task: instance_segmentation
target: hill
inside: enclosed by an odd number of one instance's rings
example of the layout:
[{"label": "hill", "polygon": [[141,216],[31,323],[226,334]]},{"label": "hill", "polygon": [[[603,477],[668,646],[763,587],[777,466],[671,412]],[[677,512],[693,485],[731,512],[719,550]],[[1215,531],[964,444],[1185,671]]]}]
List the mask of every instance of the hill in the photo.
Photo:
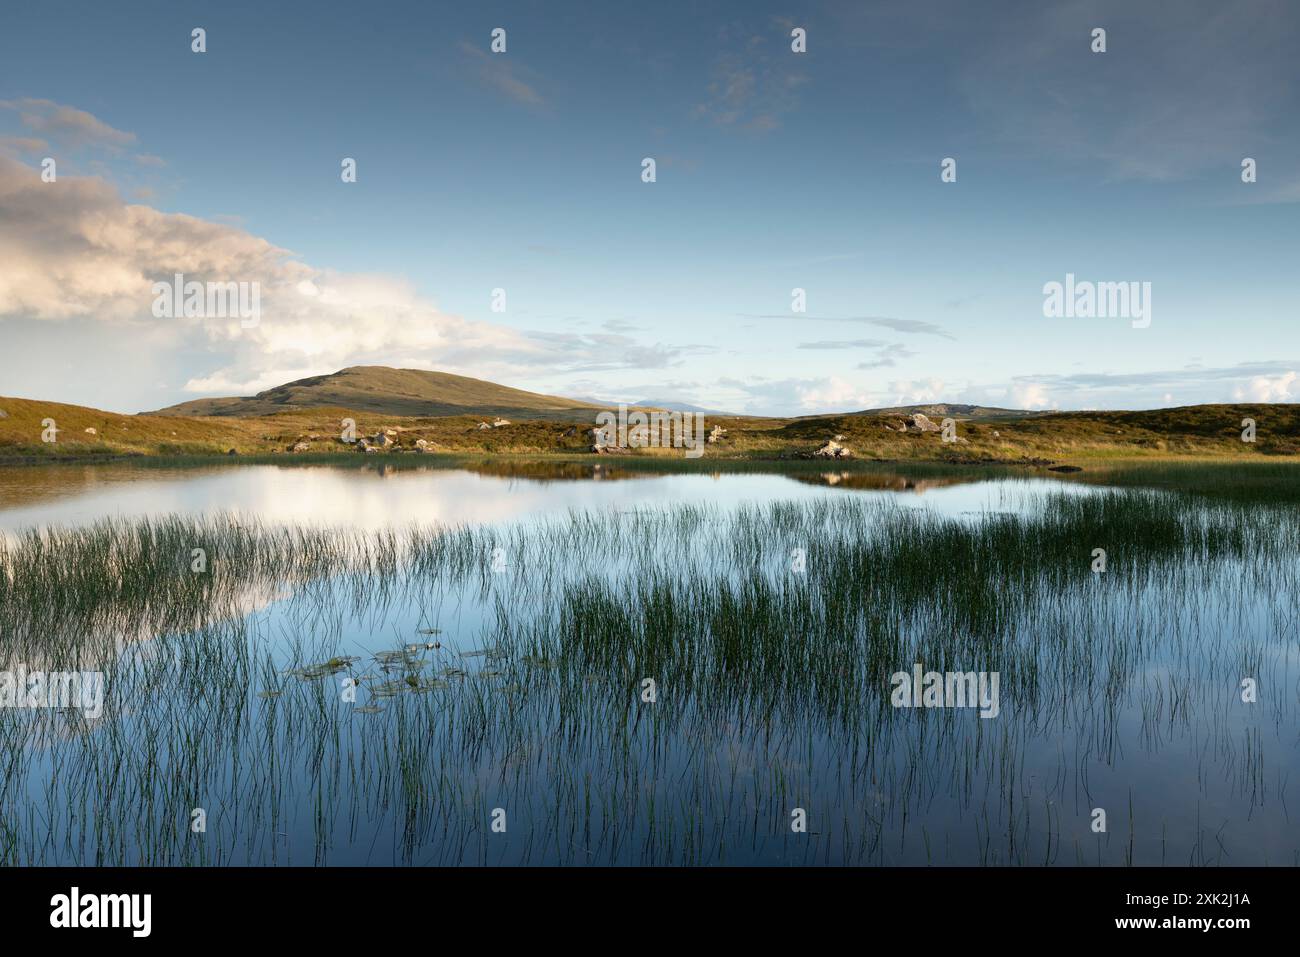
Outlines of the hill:
[{"label": "hill", "polygon": [[208,416],[249,418],[305,409],[336,408],[398,416],[419,417],[465,415],[582,420],[591,420],[599,407],[588,402],[524,391],[469,377],[440,372],[373,366],[354,366],[332,374],[295,380],[249,397],[200,398],[145,414],[164,416]]},{"label": "hill", "polygon": [[[48,401],[0,397],[0,460],[86,459],[121,456],[351,454],[365,447],[344,437],[344,421],[355,420],[355,436],[374,440],[385,454],[405,452],[496,455],[593,456],[590,431],[601,408],[594,403],[522,391],[471,378],[443,373],[375,367],[351,367],[330,375],[298,380],[252,396],[197,400],[151,413],[131,415]],[[1300,455],[1300,405],[1209,405],[1140,411],[1034,412],[947,403],[793,418],[740,417],[706,413],[709,459],[800,460],[833,441],[854,461],[1043,464],[1127,458],[1253,458]],[[679,448],[630,449],[627,455],[681,457]],[[950,416],[959,423],[949,443],[941,437],[935,424]],[[924,429],[907,420],[917,411],[933,420]],[[1252,441],[1242,441],[1247,418],[1258,425]],[[57,441],[44,441],[50,419],[57,425]]]},{"label": "hill", "polygon": [[1010,418],[1020,419],[1054,414],[1048,411],[1037,411],[1021,410],[965,404],[949,403],[935,403],[901,406],[875,408],[847,414],[853,415],[874,416],[896,415],[905,417],[914,413],[920,413],[932,418],[951,417],[958,421],[967,420]]},{"label": "hill", "polygon": [[719,410],[706,408],[686,403],[669,400],[644,399],[630,404],[629,408],[640,408],[662,410],[677,412],[686,412],[714,417],[738,418],[735,414]]}]

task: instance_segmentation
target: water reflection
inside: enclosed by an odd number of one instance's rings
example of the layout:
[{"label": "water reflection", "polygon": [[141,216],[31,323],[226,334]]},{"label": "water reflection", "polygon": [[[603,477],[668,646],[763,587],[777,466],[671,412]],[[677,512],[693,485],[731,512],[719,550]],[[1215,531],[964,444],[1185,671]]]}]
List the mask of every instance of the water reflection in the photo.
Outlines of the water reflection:
[{"label": "water reflection", "polygon": [[83,526],[108,516],[125,518],[234,511],[272,523],[374,528],[411,524],[498,524],[550,513],[592,509],[617,512],[687,501],[727,508],[779,500],[804,500],[847,490],[873,496],[898,496],[908,504],[953,513],[1005,509],[1007,494],[1061,486],[1046,479],[993,479],[978,470],[916,475],[900,469],[721,473],[662,473],[603,462],[484,461],[451,468],[420,464],[380,463],[349,467],[322,465],[220,465],[182,468],[131,464],[63,465],[0,469],[0,532],[47,525]]}]

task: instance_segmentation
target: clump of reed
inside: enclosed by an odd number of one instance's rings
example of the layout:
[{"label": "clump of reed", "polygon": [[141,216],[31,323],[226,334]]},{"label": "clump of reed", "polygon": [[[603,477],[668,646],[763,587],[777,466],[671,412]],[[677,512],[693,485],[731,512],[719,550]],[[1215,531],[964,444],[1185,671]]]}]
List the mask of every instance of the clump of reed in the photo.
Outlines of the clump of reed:
[{"label": "clump of reed", "polygon": [[[1216,862],[1229,842],[1235,864],[1294,852],[1270,843],[1292,758],[1293,687],[1300,524],[1286,505],[1207,498],[1189,491],[1069,488],[1043,494],[1025,487],[995,512],[953,517],[848,496],[723,510],[691,505],[608,514],[582,512],[516,526],[333,530],[272,526],[234,516],[102,522],[85,530],[45,529],[0,542],[0,668],[16,663],[102,668],[109,684],[102,717],[0,710],[0,862],[25,864],[436,863],[690,863],[787,861],[855,863],[1107,863]],[[970,711],[891,708],[889,676],[920,662],[928,669],[1001,673],[1002,715],[987,722]],[[1200,793],[1138,799],[1124,848],[1089,833],[1087,811],[1101,801],[1118,809],[1148,755],[1180,748]],[[1199,800],[1241,809],[1226,832],[1208,836],[1188,816]],[[1248,674],[1266,691],[1255,711],[1241,710],[1236,687]],[[787,823],[796,805],[817,822],[817,835],[795,838]],[[506,837],[489,830],[494,807],[510,815]],[[1093,549],[1107,550],[1106,573],[1092,572]],[[206,571],[193,571],[192,549],[206,550]],[[207,831],[193,832],[194,809],[206,810]]]}]

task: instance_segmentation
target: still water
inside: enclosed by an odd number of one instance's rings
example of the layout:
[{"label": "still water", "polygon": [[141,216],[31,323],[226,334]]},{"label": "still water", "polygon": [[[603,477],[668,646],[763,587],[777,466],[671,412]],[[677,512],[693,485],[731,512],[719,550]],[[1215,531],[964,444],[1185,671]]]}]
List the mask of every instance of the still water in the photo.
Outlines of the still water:
[{"label": "still water", "polygon": [[[1300,771],[1296,694],[1299,672],[1294,535],[1278,517],[1162,497],[1045,479],[909,476],[906,471],[648,475],[612,467],[503,470],[238,466],[172,470],[118,465],[0,470],[0,521],[16,586],[47,573],[96,593],[43,620],[39,585],[12,591],[4,621],[24,639],[10,643],[0,668],[67,660],[70,628],[78,664],[110,675],[103,716],[0,710],[0,733],[17,758],[0,791],[0,861],[12,863],[377,864],[1296,864],[1300,843],[1287,788]],[[903,708],[891,703],[890,675],[923,668],[1001,675],[997,715],[959,707]],[[95,555],[126,568],[159,549],[197,544],[211,555],[198,593],[184,567],[113,591],[94,576]],[[87,539],[22,544],[24,530],[91,529],[108,518],[115,531]],[[244,543],[239,528],[318,529],[319,537]],[[140,533],[142,519],[186,518],[171,532]],[[1100,536],[1113,557],[1110,570],[1088,572]],[[333,556],[303,571],[303,553]]]},{"label": "still water", "polygon": [[488,471],[411,467],[337,468],[325,466],[217,466],[205,468],[160,468],[115,464],[0,469],[0,528],[9,531],[50,525],[81,526],[108,516],[131,518],[171,514],[237,513],[273,523],[368,528],[416,524],[501,524],[578,510],[612,511],[685,503],[730,509],[743,505],[841,495],[849,490],[870,497],[895,499],[900,505],[957,514],[1002,507],[1009,489],[1019,496],[1039,490],[1074,488],[1056,480],[974,481],[959,476],[914,478],[899,472],[849,473],[831,469],[796,474],[646,474],[613,466],[498,468]]}]

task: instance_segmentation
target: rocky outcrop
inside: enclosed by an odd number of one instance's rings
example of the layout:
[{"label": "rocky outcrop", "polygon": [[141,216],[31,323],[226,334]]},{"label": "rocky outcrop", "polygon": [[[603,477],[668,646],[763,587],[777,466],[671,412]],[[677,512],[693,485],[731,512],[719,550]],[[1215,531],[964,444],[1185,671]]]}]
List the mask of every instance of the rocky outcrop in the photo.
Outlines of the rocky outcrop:
[{"label": "rocky outcrop", "polygon": [[851,457],[852,453],[849,449],[832,439],[811,453],[813,458],[844,458]]},{"label": "rocky outcrop", "polygon": [[935,432],[941,431],[941,426],[935,423],[927,416],[920,412],[909,415],[905,431],[918,433]]},{"label": "rocky outcrop", "polygon": [[726,434],[727,430],[719,426],[715,425],[710,431],[706,440],[708,444],[715,444],[721,440],[722,436]]}]

